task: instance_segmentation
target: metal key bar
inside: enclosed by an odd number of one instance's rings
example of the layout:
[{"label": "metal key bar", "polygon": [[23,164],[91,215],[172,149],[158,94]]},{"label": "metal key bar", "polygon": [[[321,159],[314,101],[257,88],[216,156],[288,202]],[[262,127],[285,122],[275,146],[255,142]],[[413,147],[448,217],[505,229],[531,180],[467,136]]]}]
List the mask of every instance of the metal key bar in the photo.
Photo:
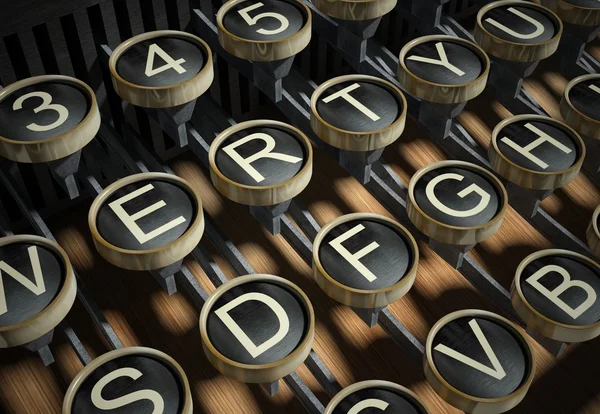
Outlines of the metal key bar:
[{"label": "metal key bar", "polygon": [[[206,214],[205,219],[206,224],[205,231],[211,241],[237,271],[243,271],[239,274],[249,274],[254,272],[251,266],[231,241],[224,236],[221,231],[212,221],[212,219]],[[294,392],[296,396],[310,413],[320,413],[324,411],[324,407],[313,393],[295,372],[283,378],[283,379]],[[173,173],[169,166],[164,166],[151,154],[150,150],[144,148],[134,131],[129,131],[136,136],[129,143],[134,145],[138,154],[142,154],[146,162],[151,165],[156,166],[160,166],[161,171]],[[218,277],[212,277],[211,280],[217,287],[227,281],[221,272],[217,273],[214,270],[210,273]],[[212,267],[207,259],[202,262]],[[195,254],[203,254],[201,250],[197,250]],[[198,285],[197,289],[201,290]]]},{"label": "metal key bar", "polygon": [[83,345],[75,332],[67,323],[63,321],[59,325],[63,332],[66,336],[77,355],[82,364],[85,365],[89,364],[92,360],[92,359]]},{"label": "metal key bar", "polygon": [[[57,241],[37,211],[33,208],[26,192],[20,193],[17,189],[22,187],[19,185],[20,177],[19,172],[12,169],[10,167],[6,168],[0,164],[0,179],[18,206],[22,213],[34,229],[38,235],[45,237],[55,242]],[[78,275],[75,269],[73,269],[74,274],[77,281],[77,296],[109,345],[113,349],[121,348],[123,346],[109,323],[96,303],[87,292],[84,284]]]},{"label": "metal key bar", "polygon": [[[311,96],[313,88],[301,75],[292,70],[283,83],[283,99],[275,103],[289,119],[306,133],[317,146],[330,153],[331,147],[327,146],[314,135],[310,126],[310,114],[307,108],[310,100],[302,100],[302,95]],[[370,177],[374,182],[367,182],[364,187],[378,198],[384,205],[399,221],[410,229],[415,228],[407,217],[405,208],[405,191],[402,192],[404,196],[400,196],[388,186],[371,170]],[[216,37],[214,26],[207,26],[206,22],[210,20],[198,10],[194,10],[194,14],[197,18],[196,27],[213,48],[220,50]],[[491,298],[500,301],[495,303],[509,315],[514,315],[507,290],[494,283],[487,291],[495,291],[499,286],[501,290]],[[392,183],[395,189],[406,187],[388,167],[378,167],[379,171],[386,171],[390,177],[383,178]],[[473,269],[483,272],[477,279],[483,281],[493,279],[482,269],[478,267]],[[225,58],[232,64],[237,66],[240,60],[230,55],[225,53]],[[386,72],[367,60],[369,67],[377,70],[377,76]],[[238,69],[252,80],[252,75],[243,72],[245,65]],[[195,149],[192,138],[197,139],[193,137],[189,137],[190,148]],[[293,89],[287,90],[288,85],[299,88],[300,92]],[[387,78],[398,85],[397,81],[387,74]],[[418,105],[417,101],[412,97],[413,104]],[[380,164],[385,165],[385,161],[381,159]],[[294,96],[301,96],[296,100]],[[408,94],[407,100],[411,100]]]},{"label": "metal key bar", "polygon": [[[301,218],[299,228],[285,215],[281,215],[281,234],[309,266],[312,266],[312,242],[320,228],[313,216],[305,209],[300,209],[297,204],[294,209]],[[419,355],[415,360],[418,366],[422,358],[422,346],[414,336],[390,313],[387,317],[395,319],[385,325],[391,336],[404,346],[412,346],[408,353],[412,356]],[[212,128],[226,127],[232,123],[215,103],[205,99],[203,103],[204,112],[211,115]],[[208,140],[196,132],[188,134],[188,142],[193,151],[201,160],[206,159],[206,153],[210,147]],[[214,129],[205,128],[205,132],[211,136],[215,133]],[[405,188],[400,182],[392,180],[398,188]],[[199,122],[206,126],[208,124],[203,117]],[[416,349],[411,348],[414,343],[420,344]],[[387,171],[386,167],[381,167],[380,171]],[[208,169],[208,163],[203,162],[205,168]],[[296,196],[296,202],[301,203],[300,199]],[[306,234],[313,234],[308,238]],[[189,125],[188,130],[193,129]]]}]

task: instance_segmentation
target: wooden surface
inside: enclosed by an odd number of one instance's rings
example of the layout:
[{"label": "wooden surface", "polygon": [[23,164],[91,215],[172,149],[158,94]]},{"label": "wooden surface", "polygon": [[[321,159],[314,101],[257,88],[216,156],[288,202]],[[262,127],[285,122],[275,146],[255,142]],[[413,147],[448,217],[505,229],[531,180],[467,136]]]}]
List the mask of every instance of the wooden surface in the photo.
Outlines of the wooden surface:
[{"label": "wooden surface", "polygon": [[[182,365],[190,381],[196,413],[300,413],[305,411],[285,383],[276,397],[270,397],[257,385],[247,385],[225,378],[210,366],[203,353],[198,325],[199,312],[182,292],[168,297],[147,272],[123,271],[107,263],[95,252],[86,221],[89,201],[50,222],[51,229],[124,344],[154,347],[169,354]],[[406,353],[379,326],[370,329],[346,307],[329,300],[312,279],[310,269],[281,236],[272,237],[243,207],[225,199],[216,192],[207,173],[192,155],[184,155],[170,163],[173,169],[197,188],[202,196],[205,214],[210,215],[247,258],[257,272],[277,274],[297,283],[311,299],[316,313],[315,350],[343,387],[360,380],[375,379],[390,380],[406,386],[422,397],[433,413],[453,413],[457,412],[438,397],[426,383],[421,366],[410,361]],[[553,357],[536,343],[531,341],[537,358],[536,377],[528,395],[513,413],[600,413],[600,339],[570,347],[559,360]],[[57,332],[51,347],[57,362],[46,369],[37,356],[21,349],[1,350],[0,355],[0,413],[30,414],[59,412],[66,388],[82,366],[62,333]],[[391,306],[391,310],[423,344],[432,325],[443,316],[458,309],[477,308],[500,312],[487,299],[423,243],[419,242],[421,259],[414,287],[405,297]],[[342,214],[353,212],[374,212],[390,217],[389,213],[353,178],[320,150],[315,152],[313,178],[301,196],[321,226]],[[475,248],[474,256],[504,287],[509,288],[517,265],[527,254],[552,245],[510,207],[499,233]],[[595,208],[600,202],[600,191],[582,173],[576,180],[544,201],[543,208],[581,239],[585,239],[585,230]],[[385,150],[384,156],[405,183],[421,166],[446,158],[412,119],[401,138]],[[468,105],[460,120],[483,147],[488,147],[493,126],[510,113],[485,93]],[[542,63],[525,87],[554,117],[559,118],[558,103],[567,79],[550,65]],[[66,320],[80,336],[88,351],[95,357],[110,350],[77,300]],[[303,365],[298,372],[325,405],[330,399]],[[187,264],[203,287],[211,293],[215,289],[195,261],[188,259]],[[217,262],[230,278],[236,274],[207,243]]]}]

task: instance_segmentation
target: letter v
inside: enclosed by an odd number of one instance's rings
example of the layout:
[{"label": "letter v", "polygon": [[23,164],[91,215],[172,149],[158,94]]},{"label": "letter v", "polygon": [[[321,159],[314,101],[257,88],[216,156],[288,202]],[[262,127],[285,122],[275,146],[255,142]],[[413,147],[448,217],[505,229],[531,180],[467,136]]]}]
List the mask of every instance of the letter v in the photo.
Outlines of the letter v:
[{"label": "letter v", "polygon": [[469,324],[488,358],[492,364],[493,369],[458,352],[442,344],[438,344],[434,349],[445,354],[450,357],[455,359],[494,378],[500,380],[506,376],[506,374],[498,359],[475,319],[472,319]]}]

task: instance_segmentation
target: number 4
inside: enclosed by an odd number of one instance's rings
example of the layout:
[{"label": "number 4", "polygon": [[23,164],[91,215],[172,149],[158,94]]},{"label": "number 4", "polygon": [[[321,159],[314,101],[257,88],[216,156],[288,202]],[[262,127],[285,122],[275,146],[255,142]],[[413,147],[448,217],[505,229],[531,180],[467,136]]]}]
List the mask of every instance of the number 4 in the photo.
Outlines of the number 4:
[{"label": "number 4", "polygon": [[[187,71],[180,64],[187,62],[182,58],[175,60],[170,56],[161,48],[155,43],[149,46],[148,52],[148,56],[146,64],[145,73],[146,77],[151,77],[166,70],[171,69],[175,70],[178,74],[182,74]],[[159,67],[154,69],[154,58],[156,54],[165,61],[165,65]]]}]

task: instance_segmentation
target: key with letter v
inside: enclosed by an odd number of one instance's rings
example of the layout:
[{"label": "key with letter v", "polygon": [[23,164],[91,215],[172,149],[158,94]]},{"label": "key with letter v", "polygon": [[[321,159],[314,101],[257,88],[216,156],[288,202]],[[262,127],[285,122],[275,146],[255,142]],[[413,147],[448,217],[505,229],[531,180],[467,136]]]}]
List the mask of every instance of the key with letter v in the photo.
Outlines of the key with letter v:
[{"label": "key with letter v", "polygon": [[434,349],[469,366],[497,379],[500,380],[506,376],[506,373],[500,363],[496,355],[492,349],[487,339],[483,333],[476,320],[472,319],[469,324],[485,353],[491,363],[493,368],[491,368],[442,344],[438,344]]}]

